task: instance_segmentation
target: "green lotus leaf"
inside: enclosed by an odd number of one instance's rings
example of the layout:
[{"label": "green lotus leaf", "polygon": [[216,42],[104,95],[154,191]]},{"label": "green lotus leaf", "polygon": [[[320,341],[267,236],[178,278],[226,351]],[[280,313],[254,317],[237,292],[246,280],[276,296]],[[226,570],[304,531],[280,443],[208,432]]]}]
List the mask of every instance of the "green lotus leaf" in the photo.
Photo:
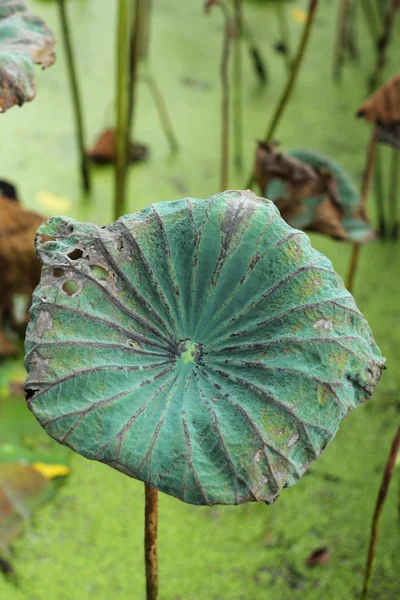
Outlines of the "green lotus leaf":
[{"label": "green lotus leaf", "polygon": [[[314,168],[325,169],[333,175],[337,188],[337,197],[343,212],[340,222],[349,240],[360,242],[365,242],[373,240],[375,236],[374,231],[363,214],[360,214],[360,197],[354,184],[347,172],[337,163],[330,158],[318,152],[305,149],[297,149],[287,152],[287,155],[300,161]],[[289,222],[291,226],[302,229],[311,229],[317,209],[325,199],[325,194],[318,196],[311,196],[304,198],[302,206],[303,210],[295,215]],[[274,201],[285,196],[287,192],[285,182],[275,178],[267,187],[265,194],[270,200]]]},{"label": "green lotus leaf", "polygon": [[384,365],[367,323],[328,259],[311,248],[307,235],[285,224],[274,204],[247,192],[229,191],[206,200],[190,199],[153,204],[137,214],[128,215],[103,228],[62,217],[52,218],[38,230],[37,251],[43,263],[42,280],[35,292],[26,342],[27,404],[49,435],[90,459],[99,460],[166,493],[193,504],[236,504],[252,501],[274,502],[282,488],[295,483],[336,434],[340,421],[361,402],[369,399]]},{"label": "green lotus leaf", "polygon": [[37,17],[28,11],[23,0],[3,0],[0,4],[0,111],[3,112],[15,105],[22,105],[25,101],[30,101],[36,96],[36,90],[34,82],[34,64],[40,64],[44,68],[51,65],[55,59],[53,48],[55,41],[54,36],[41,19]]}]

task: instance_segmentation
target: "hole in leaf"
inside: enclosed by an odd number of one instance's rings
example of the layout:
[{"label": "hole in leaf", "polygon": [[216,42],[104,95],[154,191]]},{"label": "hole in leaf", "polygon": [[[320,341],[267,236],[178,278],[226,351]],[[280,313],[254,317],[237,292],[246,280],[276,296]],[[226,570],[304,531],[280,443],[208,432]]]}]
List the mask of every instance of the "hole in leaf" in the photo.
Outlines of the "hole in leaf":
[{"label": "hole in leaf", "polygon": [[53,242],[57,241],[55,237],[49,236],[46,234],[39,234],[37,238],[37,239],[40,244],[44,244],[48,242]]},{"label": "hole in leaf", "polygon": [[92,275],[97,278],[108,278],[109,276],[109,272],[104,268],[98,265],[91,265],[90,267]]},{"label": "hole in leaf", "polygon": [[32,399],[34,395],[38,390],[40,388],[27,388],[25,391],[25,399],[28,400]]},{"label": "hole in leaf", "polygon": [[58,267],[53,269],[53,276],[59,278],[57,277],[62,277],[64,274],[64,270],[61,268]]},{"label": "hole in leaf", "polygon": [[124,247],[124,242],[122,238],[118,239],[118,240],[116,244],[116,247],[118,251],[122,251],[122,250]]},{"label": "hole in leaf", "polygon": [[62,289],[67,295],[71,296],[75,294],[78,290],[79,288],[78,284],[74,281],[72,280],[68,280],[63,284]]},{"label": "hole in leaf", "polygon": [[74,249],[74,250],[69,253],[68,252],[68,257],[72,260],[77,260],[83,257],[83,251],[79,249]]}]

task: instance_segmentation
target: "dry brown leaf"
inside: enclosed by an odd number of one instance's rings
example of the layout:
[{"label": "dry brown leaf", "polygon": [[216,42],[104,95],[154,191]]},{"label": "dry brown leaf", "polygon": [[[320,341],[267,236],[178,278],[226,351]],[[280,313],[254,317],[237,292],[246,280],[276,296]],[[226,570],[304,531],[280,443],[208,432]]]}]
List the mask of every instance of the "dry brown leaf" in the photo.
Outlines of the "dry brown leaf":
[{"label": "dry brown leaf", "polygon": [[347,175],[334,161],[316,152],[305,150],[294,151],[290,154],[285,154],[278,151],[276,144],[266,144],[259,142],[256,154],[255,168],[256,178],[262,194],[266,194],[275,203],[284,219],[294,227],[309,231],[315,231],[340,240],[357,239],[361,232],[362,241],[373,239],[373,231],[368,226],[367,216],[361,205],[356,206],[358,195],[349,182]]},{"label": "dry brown leaf", "polygon": [[298,192],[298,195],[302,193],[303,186],[309,186],[316,182],[317,177],[313,168],[293,158],[278,152],[276,144],[266,144],[259,141],[256,153],[255,164],[255,177],[262,191],[264,191],[269,182],[276,177],[290,183],[294,193]]},{"label": "dry brown leaf", "polygon": [[323,547],[315,550],[309,555],[305,562],[307,567],[312,567],[329,563],[331,557],[329,549],[327,547]]},{"label": "dry brown leaf", "polygon": [[321,232],[339,239],[347,239],[347,234],[340,222],[343,210],[337,197],[335,183],[331,174],[326,170],[314,168],[292,157],[279,152],[274,144],[265,144],[260,142],[256,154],[256,177],[262,191],[266,189],[269,182],[277,178],[286,182],[287,195],[274,201],[280,211],[283,218],[290,223],[295,216],[303,211],[303,200],[310,196],[317,196],[326,195],[326,199],[317,207],[313,220],[307,229]]},{"label": "dry brown leaf", "polygon": [[340,239],[344,240],[348,238],[348,236],[341,222],[341,213],[336,206],[332,203],[328,197],[316,208],[316,209],[313,221],[310,227],[310,230],[314,230],[318,232],[323,233],[335,239]]},{"label": "dry brown leaf", "polygon": [[1,0],[0,5],[0,112],[4,112],[12,106],[17,105],[21,106],[25,101],[30,101],[35,97],[36,89],[34,78],[34,64],[39,64],[44,68],[50,66],[55,60],[54,47],[55,39],[52,33],[41,19],[30,12],[26,6],[24,0]]},{"label": "dry brown leaf", "polygon": [[[94,145],[87,153],[91,161],[97,164],[107,164],[115,162],[116,154],[116,137],[114,129],[107,129],[103,132],[102,132]],[[130,142],[129,145],[129,162],[131,163],[145,161],[148,157],[148,149],[146,145]]]},{"label": "dry brown leaf", "polygon": [[373,122],[385,125],[390,125],[400,122],[400,74],[397,74],[381,87],[363,103],[357,112],[357,116],[362,117],[369,122]]},{"label": "dry brown leaf", "polygon": [[[13,307],[13,298],[15,294],[27,295],[29,303],[34,289],[39,282],[41,267],[35,253],[34,240],[36,230],[45,219],[37,214],[23,208],[17,201],[0,197],[0,288],[2,292],[0,298],[1,326],[7,319],[13,326],[14,322]],[[15,349],[11,343],[0,330],[0,356],[15,354]]]}]

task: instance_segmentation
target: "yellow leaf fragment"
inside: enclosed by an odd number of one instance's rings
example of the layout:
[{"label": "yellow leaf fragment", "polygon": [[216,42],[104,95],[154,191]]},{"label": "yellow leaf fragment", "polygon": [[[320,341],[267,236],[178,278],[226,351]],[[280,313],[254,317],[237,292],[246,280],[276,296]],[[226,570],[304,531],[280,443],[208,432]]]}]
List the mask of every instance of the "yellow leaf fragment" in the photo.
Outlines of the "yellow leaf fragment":
[{"label": "yellow leaf fragment", "polygon": [[62,476],[66,476],[70,474],[70,469],[66,465],[50,464],[41,462],[37,462],[32,464],[32,468],[38,472],[47,479],[53,479]]},{"label": "yellow leaf fragment", "polygon": [[71,200],[65,197],[54,194],[47,191],[41,191],[36,194],[35,198],[37,204],[51,212],[66,213],[70,210],[71,204]]},{"label": "yellow leaf fragment", "polygon": [[307,21],[307,14],[308,13],[303,10],[298,8],[294,8],[291,13],[293,19],[297,22],[301,24],[305,24]]}]

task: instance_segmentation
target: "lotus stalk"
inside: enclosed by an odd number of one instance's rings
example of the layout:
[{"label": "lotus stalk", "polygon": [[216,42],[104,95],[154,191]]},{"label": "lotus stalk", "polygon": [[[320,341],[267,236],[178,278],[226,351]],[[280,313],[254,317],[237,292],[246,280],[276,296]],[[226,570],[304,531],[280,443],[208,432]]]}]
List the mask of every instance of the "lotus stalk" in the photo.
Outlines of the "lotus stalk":
[{"label": "lotus stalk", "polygon": [[253,65],[255,73],[257,76],[261,85],[266,84],[268,79],[268,74],[266,65],[262,57],[262,53],[252,32],[248,24],[245,20],[242,14],[242,32],[243,40],[247,45],[251,61]]},{"label": "lotus stalk", "polygon": [[[310,37],[318,6],[318,0],[310,0],[307,21],[304,28],[302,37],[295,57],[293,62],[293,66],[289,75],[286,85],[275,109],[263,140],[266,144],[272,140],[292,93],[303,61]],[[254,170],[245,187],[250,189],[254,185],[255,179],[255,175]]]},{"label": "lotus stalk", "polygon": [[390,219],[392,224],[391,231],[391,235],[392,239],[397,239],[399,234],[399,223],[398,208],[399,196],[398,192],[399,184],[400,160],[400,151],[396,148],[392,148],[391,166],[390,189],[389,195]]},{"label": "lotus stalk", "polygon": [[379,37],[380,20],[376,12],[375,7],[372,0],[360,0],[361,9],[363,10],[366,23],[372,42],[373,42],[375,48]]},{"label": "lotus stalk", "polygon": [[[374,169],[375,159],[375,155],[378,137],[378,129],[374,127],[370,142],[368,147],[366,167],[363,176],[361,194],[361,203],[360,210],[361,214],[366,215],[366,206],[369,194]],[[359,261],[360,250],[360,246],[359,242],[355,242],[352,247],[349,271],[347,281],[347,288],[352,294],[354,287],[355,279]]]},{"label": "lotus stalk", "polygon": [[292,55],[291,50],[290,29],[287,16],[286,9],[284,2],[274,2],[274,6],[276,11],[278,26],[280,34],[280,38],[284,45],[283,49],[283,53],[285,58],[286,66],[287,70],[290,71],[292,67]]},{"label": "lotus stalk", "polygon": [[[234,161],[236,168],[240,171],[243,166],[243,88],[242,49],[243,31],[242,0],[234,0],[234,13],[235,31],[233,65],[233,120],[234,134],[233,138],[234,144]],[[225,189],[226,186],[221,188]]]},{"label": "lotus stalk", "polygon": [[228,189],[229,185],[230,149],[230,102],[231,96],[230,92],[229,69],[229,63],[231,44],[232,39],[235,34],[234,22],[231,16],[230,11],[226,3],[222,0],[207,0],[205,4],[205,9],[208,13],[213,6],[217,6],[221,9],[225,24],[222,51],[220,65],[221,93],[221,157],[220,180],[220,191]]},{"label": "lotus stalk", "polygon": [[[396,11],[400,9],[400,5],[397,0],[388,0],[387,6],[383,20],[382,31],[377,41],[377,52],[375,69],[369,80],[369,91],[372,92],[382,83],[382,76],[386,61],[386,55],[395,22],[396,15]],[[375,187],[376,207],[378,215],[379,231],[382,236],[386,236],[387,230],[385,217],[384,200],[384,194],[382,176],[382,162],[380,149],[377,147],[376,154],[375,181]],[[392,171],[389,196],[389,206],[392,202],[392,199],[396,197],[396,192],[392,189],[396,182],[395,176]],[[389,207],[389,210],[392,214],[397,210]],[[392,222],[392,235],[396,227]]]},{"label": "lotus stalk", "polygon": [[384,470],[372,521],[370,541],[369,546],[361,598],[361,600],[367,600],[370,584],[377,545],[381,518],[385,502],[396,463],[396,459],[400,449],[400,424],[395,433]]},{"label": "lotus stalk", "polygon": [[349,17],[351,8],[351,0],[340,0],[338,20],[338,28],[336,36],[333,77],[336,82],[341,82],[342,69],[345,57],[346,49],[346,35],[347,21]]},{"label": "lotus stalk", "polygon": [[382,74],[386,61],[386,55],[392,34],[397,11],[399,11],[400,7],[399,0],[388,0],[387,9],[384,18],[382,32],[378,40],[375,70],[371,76],[369,84],[370,86],[370,91],[373,91],[381,84]]},{"label": "lotus stalk", "polygon": [[146,582],[146,593],[147,600],[157,600],[158,594],[158,546],[157,542],[158,524],[158,491],[145,484],[145,560]]},{"label": "lotus stalk", "polygon": [[[129,76],[130,68],[130,36],[129,23],[131,23],[131,0],[119,0],[118,5],[118,10],[116,40],[116,99],[117,113],[116,138],[115,194],[114,209],[115,220],[126,211],[126,195],[129,137],[129,120],[132,113],[133,99],[130,89],[130,80]],[[136,0],[136,7],[140,2],[142,0]]]},{"label": "lotus stalk", "polygon": [[150,92],[157,110],[164,133],[170,148],[171,153],[177,153],[179,150],[179,145],[169,113],[165,99],[155,77],[152,74],[147,67],[141,75],[142,80],[146,83]]},{"label": "lotus stalk", "polygon": [[58,0],[58,5],[63,39],[65,49],[66,59],[70,82],[73,105],[75,118],[77,142],[80,156],[80,166],[83,190],[89,193],[91,188],[89,162],[86,150],[83,111],[83,107],[81,99],[78,79],[69,24],[65,0]]}]

